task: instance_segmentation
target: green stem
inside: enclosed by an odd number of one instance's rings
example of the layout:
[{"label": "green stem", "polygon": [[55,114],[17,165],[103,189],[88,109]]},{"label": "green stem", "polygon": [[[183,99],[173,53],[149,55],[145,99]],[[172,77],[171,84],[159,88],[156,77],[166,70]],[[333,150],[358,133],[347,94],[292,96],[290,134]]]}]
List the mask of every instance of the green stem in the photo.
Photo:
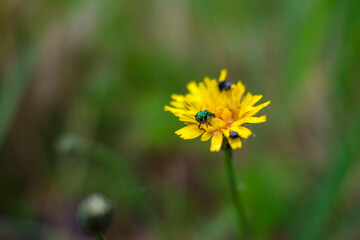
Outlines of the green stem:
[{"label": "green stem", "polygon": [[97,239],[100,240],[106,240],[105,236],[103,234],[99,233],[97,233],[96,236]]},{"label": "green stem", "polygon": [[226,164],[229,180],[231,193],[234,205],[236,210],[239,228],[239,239],[246,239],[248,234],[248,224],[247,217],[244,205],[239,189],[238,189],[232,161],[232,155],[233,153],[231,148],[226,148],[228,149],[224,149],[224,153]]}]

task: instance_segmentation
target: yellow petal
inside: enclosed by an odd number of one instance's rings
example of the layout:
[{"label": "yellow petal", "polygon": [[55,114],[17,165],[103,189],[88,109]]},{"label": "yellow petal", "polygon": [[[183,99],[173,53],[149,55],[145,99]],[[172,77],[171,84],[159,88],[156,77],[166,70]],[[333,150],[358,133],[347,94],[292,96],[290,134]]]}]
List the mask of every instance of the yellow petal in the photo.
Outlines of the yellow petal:
[{"label": "yellow petal", "polygon": [[220,92],[217,81],[215,79],[211,79],[207,77],[204,78],[205,85],[207,89],[207,92],[209,96],[206,98],[204,99],[211,100],[217,100],[216,97]]},{"label": "yellow petal", "polygon": [[208,127],[207,128],[205,124],[202,124],[202,129],[203,127],[206,131],[211,132],[218,131],[216,130],[221,129],[225,127],[226,125],[226,123],[222,120],[216,117],[217,118],[212,118],[210,119]]},{"label": "yellow petal", "polygon": [[229,92],[229,95],[227,100],[229,108],[233,111],[236,112],[234,111],[238,112],[240,107],[241,100],[245,90],[245,88],[241,82],[239,82],[236,84],[231,85],[231,91],[226,91]]},{"label": "yellow petal", "polygon": [[227,128],[222,130],[224,135],[225,135],[225,137],[229,138],[229,134],[230,130]]},{"label": "yellow petal", "polygon": [[217,128],[221,128],[225,127],[226,124],[225,123],[222,119],[218,118],[215,116],[215,118],[211,118],[210,121],[210,122],[212,125],[213,126]]},{"label": "yellow petal", "polygon": [[245,138],[246,140],[250,135],[251,137],[252,133],[248,128],[242,126],[238,126],[236,127],[230,127],[230,131],[233,131],[238,133],[241,138]]},{"label": "yellow petal", "polygon": [[204,133],[204,130],[199,129],[197,125],[195,124],[191,124],[176,131],[175,134],[179,135],[182,139],[187,140],[187,139],[191,139],[195,138],[199,136],[203,133]]},{"label": "yellow petal", "polygon": [[202,141],[206,141],[210,139],[213,134],[209,132],[206,132],[202,135],[201,140]]},{"label": "yellow petal", "polygon": [[253,95],[248,104],[248,105],[252,106],[258,102],[263,96],[264,95]]},{"label": "yellow petal", "polygon": [[228,108],[225,108],[222,113],[222,118],[224,121],[228,121],[232,120],[233,114]]},{"label": "yellow petal", "polygon": [[250,117],[244,118],[244,123],[259,123],[266,122],[267,118],[266,119],[266,115],[263,115],[259,117]]},{"label": "yellow petal", "polygon": [[242,106],[245,107],[243,106],[248,106],[248,104],[251,100],[252,99],[252,95],[249,91],[242,100],[241,103]]},{"label": "yellow petal", "polygon": [[235,95],[239,97],[239,102],[241,99],[241,98],[243,95],[245,91],[245,87],[241,81],[238,81],[236,84],[235,86],[235,84],[231,86],[231,88],[234,96]]},{"label": "yellow petal", "polygon": [[173,100],[183,102],[185,98],[185,96],[184,95],[176,94],[172,94],[171,97]]},{"label": "yellow petal", "polygon": [[195,115],[192,115],[184,113],[179,113],[175,114],[175,115],[180,118],[178,119],[181,121],[192,123],[194,123],[198,124],[194,116]]},{"label": "yellow petal", "polygon": [[240,126],[245,123],[259,123],[266,122],[267,118],[266,120],[266,115],[263,115],[259,117],[246,117],[241,119],[237,121],[232,123],[232,126]]},{"label": "yellow petal", "polygon": [[164,111],[169,111],[176,115],[178,113],[182,113],[185,111],[182,109],[174,108],[169,106],[165,106],[164,109]]},{"label": "yellow petal", "polygon": [[234,138],[228,138],[229,143],[232,150],[238,149],[242,147],[242,142],[240,138],[238,137]]},{"label": "yellow petal", "polygon": [[227,69],[222,69],[220,74],[219,81],[222,81],[226,79],[227,75]]},{"label": "yellow petal", "polygon": [[188,85],[187,83],[187,87],[189,91],[189,92],[195,95],[196,94],[198,94],[199,90],[198,86],[195,81],[190,82]]},{"label": "yellow petal", "polygon": [[222,132],[218,132],[218,133],[213,135],[211,142],[210,151],[213,152],[217,152],[221,150],[221,148],[223,140],[223,136]]},{"label": "yellow petal", "polygon": [[172,105],[174,107],[184,109],[185,107],[184,102],[172,101],[171,100],[170,105]]},{"label": "yellow petal", "polygon": [[201,98],[197,97],[193,97],[192,95],[187,95],[186,98],[185,104],[185,108],[192,112],[194,112],[194,116],[198,111],[199,113],[201,106]]},{"label": "yellow petal", "polygon": [[248,117],[252,116],[256,114],[263,108],[269,105],[271,101],[267,101],[267,102],[260,104],[254,107],[248,112],[243,115],[244,117]]}]

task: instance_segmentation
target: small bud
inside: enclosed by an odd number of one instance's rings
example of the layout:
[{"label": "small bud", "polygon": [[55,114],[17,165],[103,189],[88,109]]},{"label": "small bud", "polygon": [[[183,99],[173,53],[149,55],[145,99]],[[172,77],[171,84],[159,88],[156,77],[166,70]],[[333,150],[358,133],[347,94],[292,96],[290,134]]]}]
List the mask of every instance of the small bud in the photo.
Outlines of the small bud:
[{"label": "small bud", "polygon": [[58,140],[55,147],[58,154],[64,157],[67,157],[76,155],[84,153],[89,149],[88,142],[84,139],[75,135],[68,133],[67,134],[63,134]]},{"label": "small bud", "polygon": [[92,194],[82,201],[79,206],[77,210],[77,219],[79,224],[85,232],[92,233],[104,233],[108,228],[111,222],[112,217],[113,213],[113,206],[110,200],[106,199],[106,198],[99,194]]}]

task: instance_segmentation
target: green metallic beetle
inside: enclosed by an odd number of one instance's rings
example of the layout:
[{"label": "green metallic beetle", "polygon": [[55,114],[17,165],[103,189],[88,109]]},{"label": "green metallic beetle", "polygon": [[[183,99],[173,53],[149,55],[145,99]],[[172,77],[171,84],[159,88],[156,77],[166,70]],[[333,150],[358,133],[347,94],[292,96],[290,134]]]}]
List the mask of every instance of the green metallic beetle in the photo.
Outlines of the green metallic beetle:
[{"label": "green metallic beetle", "polygon": [[199,122],[198,128],[200,129],[202,128],[200,128],[201,124],[206,124],[206,126],[210,125],[211,126],[210,122],[209,122],[211,118],[215,117],[215,114],[210,112],[206,110],[198,112],[195,116],[196,121]]}]

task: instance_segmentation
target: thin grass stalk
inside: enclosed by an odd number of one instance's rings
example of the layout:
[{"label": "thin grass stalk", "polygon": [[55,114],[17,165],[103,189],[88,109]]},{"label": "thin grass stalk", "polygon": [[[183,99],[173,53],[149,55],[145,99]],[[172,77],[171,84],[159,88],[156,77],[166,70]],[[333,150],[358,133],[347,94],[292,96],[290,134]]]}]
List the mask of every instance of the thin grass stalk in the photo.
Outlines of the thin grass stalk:
[{"label": "thin grass stalk", "polygon": [[99,233],[97,233],[96,236],[97,239],[100,240],[107,240],[105,236],[103,234]]},{"label": "thin grass stalk", "polygon": [[246,239],[248,238],[249,230],[249,226],[247,216],[242,197],[238,188],[232,160],[233,153],[231,148],[226,148],[228,149],[224,149],[224,154],[226,165],[228,175],[229,179],[230,187],[231,194],[234,206],[235,207],[237,216],[239,232],[239,239]]}]

